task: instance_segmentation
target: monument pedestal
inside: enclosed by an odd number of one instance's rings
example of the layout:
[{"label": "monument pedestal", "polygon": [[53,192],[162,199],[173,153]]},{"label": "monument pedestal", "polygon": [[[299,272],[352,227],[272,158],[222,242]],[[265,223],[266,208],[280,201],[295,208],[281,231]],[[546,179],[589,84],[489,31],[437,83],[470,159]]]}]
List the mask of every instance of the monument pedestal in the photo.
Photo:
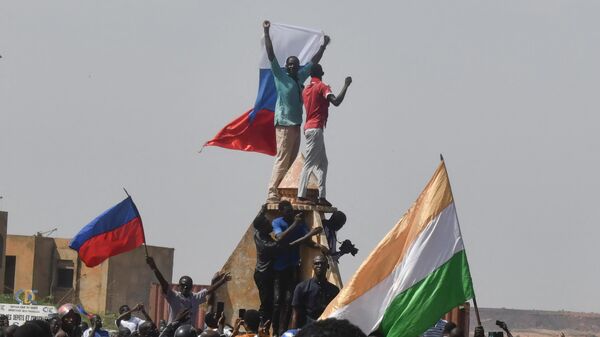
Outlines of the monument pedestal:
[{"label": "monument pedestal", "polygon": [[[235,249],[221,269],[231,273],[233,279],[224,286],[217,290],[212,300],[213,310],[216,310],[217,302],[224,302],[226,323],[233,325],[238,315],[238,309],[258,309],[260,305],[257,288],[254,281],[254,272],[256,261],[256,249],[253,237],[255,232],[251,223]],[[281,183],[278,188],[283,200],[289,200],[295,210],[303,211],[308,229],[322,227],[322,221],[327,213],[331,213],[338,210],[334,207],[296,204],[296,199],[298,183],[304,160],[303,156],[299,155]],[[301,262],[299,282],[313,277],[312,261],[315,256],[321,254],[320,250],[302,245],[301,250]],[[329,257],[330,268],[328,274],[329,281],[342,289],[342,282],[337,263]],[[318,193],[316,179],[312,173],[309,180],[307,197],[316,199]],[[281,216],[276,203],[266,205],[268,210],[266,215],[269,220]],[[313,236],[312,240],[319,244],[327,246],[327,240],[323,231],[321,234]]]}]

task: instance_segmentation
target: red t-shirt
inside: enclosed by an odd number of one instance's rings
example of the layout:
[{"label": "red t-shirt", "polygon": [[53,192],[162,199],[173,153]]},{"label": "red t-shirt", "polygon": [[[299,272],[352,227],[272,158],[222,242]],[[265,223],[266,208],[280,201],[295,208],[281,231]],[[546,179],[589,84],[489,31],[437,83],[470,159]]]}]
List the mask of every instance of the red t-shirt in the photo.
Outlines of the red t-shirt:
[{"label": "red t-shirt", "polygon": [[329,102],[327,99],[328,95],[332,94],[330,87],[318,78],[312,77],[309,85],[307,85],[303,92],[303,97],[306,113],[306,120],[304,129],[319,128],[324,128],[327,122]]}]

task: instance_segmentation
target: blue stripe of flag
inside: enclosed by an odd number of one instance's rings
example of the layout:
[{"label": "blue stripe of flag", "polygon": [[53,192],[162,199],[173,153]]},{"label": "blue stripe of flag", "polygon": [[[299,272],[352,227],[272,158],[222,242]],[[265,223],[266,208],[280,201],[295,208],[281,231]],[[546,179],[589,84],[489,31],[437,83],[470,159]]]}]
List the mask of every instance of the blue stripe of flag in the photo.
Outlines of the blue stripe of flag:
[{"label": "blue stripe of flag", "polygon": [[276,103],[277,96],[274,79],[271,69],[259,69],[259,87],[253,111],[251,111],[249,118],[251,123],[254,120],[256,113],[262,110],[269,110],[274,112]]},{"label": "blue stripe of flag", "polygon": [[96,236],[116,229],[136,218],[140,216],[135,205],[130,196],[118,204],[107,210],[93,220],[85,226],[81,230],[71,241],[69,247],[75,250],[77,250],[88,240]]}]

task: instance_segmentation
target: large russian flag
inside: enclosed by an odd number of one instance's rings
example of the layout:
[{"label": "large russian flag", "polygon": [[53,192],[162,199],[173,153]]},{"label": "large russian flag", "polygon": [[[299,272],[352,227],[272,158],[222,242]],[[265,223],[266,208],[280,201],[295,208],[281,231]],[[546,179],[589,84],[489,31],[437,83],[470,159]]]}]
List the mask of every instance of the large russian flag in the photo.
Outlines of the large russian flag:
[{"label": "large russian flag", "polygon": [[[259,85],[257,97],[253,108],[247,111],[226,126],[211,140],[205,143],[204,146],[217,146],[230,149],[263,153],[269,155],[276,155],[276,149],[274,118],[274,113],[277,96],[273,76],[268,58],[265,50],[263,37],[261,41],[261,56],[259,66]],[[277,59],[283,66],[288,56],[298,56],[301,65],[305,65],[319,49],[323,35],[322,31],[282,24],[271,23],[270,34]]]},{"label": "large russian flag", "polygon": [[130,196],[118,204],[107,210],[89,223],[73,238],[69,245],[70,248],[78,251],[80,259],[89,267],[97,266],[109,257],[132,250],[142,245],[145,241],[143,226],[141,218],[136,206]]}]

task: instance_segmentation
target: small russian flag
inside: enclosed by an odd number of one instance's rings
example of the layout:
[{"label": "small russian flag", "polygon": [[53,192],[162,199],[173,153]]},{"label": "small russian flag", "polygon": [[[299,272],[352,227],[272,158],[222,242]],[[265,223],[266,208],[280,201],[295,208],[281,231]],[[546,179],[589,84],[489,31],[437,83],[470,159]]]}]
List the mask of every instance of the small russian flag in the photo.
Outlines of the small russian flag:
[{"label": "small russian flag", "polygon": [[104,212],[85,226],[81,230],[71,241],[69,245],[70,248],[77,251],[81,260],[89,267],[93,267],[98,265],[108,258],[134,249],[145,243],[145,238],[142,221],[139,213],[131,197],[127,197],[126,199]]}]

